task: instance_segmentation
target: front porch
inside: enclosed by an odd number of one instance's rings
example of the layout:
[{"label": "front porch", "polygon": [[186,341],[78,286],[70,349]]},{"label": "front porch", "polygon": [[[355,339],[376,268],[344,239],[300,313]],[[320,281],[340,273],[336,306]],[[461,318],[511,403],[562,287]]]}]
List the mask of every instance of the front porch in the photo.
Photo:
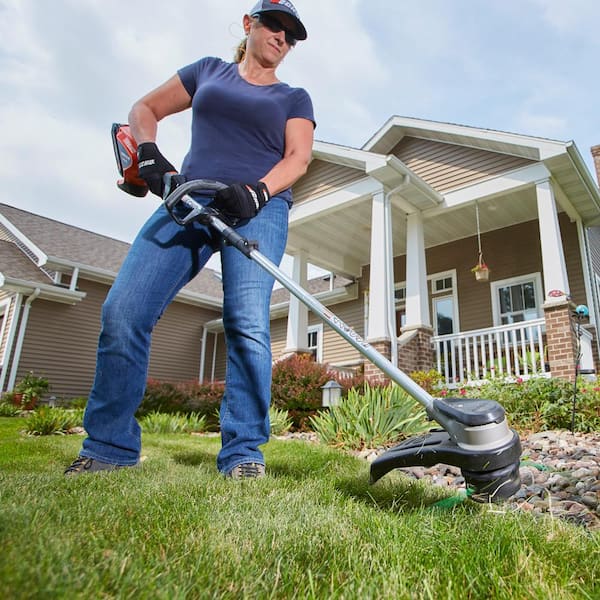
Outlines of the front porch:
[{"label": "front porch", "polygon": [[[488,379],[523,380],[535,377],[552,377],[551,365],[556,362],[560,352],[566,349],[567,343],[553,348],[548,345],[547,323],[545,318],[447,335],[433,336],[432,341],[434,348],[435,363],[434,367],[443,377],[445,387],[452,389],[465,384],[473,384]],[[573,377],[575,372],[575,363],[578,358],[578,372],[586,374],[594,373],[593,342],[593,335],[585,327],[575,325],[574,336],[575,340],[572,367]]]}]

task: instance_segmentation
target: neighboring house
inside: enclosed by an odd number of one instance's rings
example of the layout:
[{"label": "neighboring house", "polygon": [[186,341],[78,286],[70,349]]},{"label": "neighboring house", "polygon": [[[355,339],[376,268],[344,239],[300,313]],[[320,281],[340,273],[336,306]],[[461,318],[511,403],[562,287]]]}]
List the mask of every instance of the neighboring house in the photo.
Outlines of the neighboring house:
[{"label": "neighboring house", "polygon": [[[575,144],[496,131],[394,116],[360,149],[315,141],[309,172],[295,184],[287,251],[293,258],[293,277],[404,371],[438,369],[450,385],[497,375],[514,377],[545,376],[573,377],[577,360],[580,369],[592,372],[597,368],[600,303],[600,193]],[[91,383],[101,303],[129,245],[0,204],[0,389],[10,389],[18,377],[29,370],[42,371],[55,383],[55,393],[83,395]],[[205,271],[182,291],[160,321],[154,335],[150,377],[170,380],[223,379],[225,358],[221,313],[221,293],[217,273]],[[291,352],[312,352],[316,359],[344,371],[362,367],[366,361],[355,349],[328,328],[283,289],[272,294],[272,346],[275,360]],[[479,260],[480,248],[491,271],[488,281],[476,281],[471,269]],[[307,264],[315,264],[336,276],[307,281]],[[590,318],[576,323],[572,309],[581,303],[589,307]],[[382,375],[368,363],[365,368],[368,375]],[[595,147],[596,159],[600,165],[600,147]]]},{"label": "neighboring house", "polygon": [[[61,397],[86,396],[93,381],[96,345],[100,329],[100,314],[101,306],[128,248],[129,244],[32,214],[0,203],[0,390],[10,390],[19,379],[31,370],[50,379],[51,393]],[[201,365],[203,324],[221,313],[220,282],[213,271],[206,271],[180,293],[158,322],[153,339],[149,377],[168,380],[192,380],[198,378]]]}]

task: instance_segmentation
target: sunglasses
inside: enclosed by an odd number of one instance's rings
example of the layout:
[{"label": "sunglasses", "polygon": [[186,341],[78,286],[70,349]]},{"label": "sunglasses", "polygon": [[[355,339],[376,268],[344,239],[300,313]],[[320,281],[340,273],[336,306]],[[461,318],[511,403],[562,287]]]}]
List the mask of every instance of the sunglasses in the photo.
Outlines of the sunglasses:
[{"label": "sunglasses", "polygon": [[286,43],[291,47],[295,46],[297,40],[295,36],[295,33],[286,27],[276,18],[265,13],[261,13],[256,16],[261,24],[274,33],[278,33],[284,30]]}]

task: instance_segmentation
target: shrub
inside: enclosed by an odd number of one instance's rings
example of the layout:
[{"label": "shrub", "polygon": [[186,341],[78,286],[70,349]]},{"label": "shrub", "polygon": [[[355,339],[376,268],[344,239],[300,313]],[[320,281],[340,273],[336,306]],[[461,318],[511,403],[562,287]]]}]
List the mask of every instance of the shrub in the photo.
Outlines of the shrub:
[{"label": "shrub", "polygon": [[184,404],[185,396],[175,383],[157,381],[149,378],[144,395],[136,414],[138,417],[142,417],[149,413],[158,411],[168,413],[180,412]]},{"label": "shrub", "polygon": [[194,382],[183,382],[176,387],[183,393],[184,399],[182,412],[188,413],[193,412],[204,416],[206,420],[206,428],[210,431],[215,431],[219,428],[217,415],[224,392],[225,387],[223,382],[204,383]]},{"label": "shrub", "polygon": [[272,391],[272,403],[274,407],[289,410],[315,410],[321,407],[322,392],[321,387],[331,378],[325,365],[315,362],[310,355],[294,355],[276,363],[273,368],[271,393]]},{"label": "shrub", "polygon": [[269,409],[270,429],[271,435],[282,435],[288,432],[292,425],[292,420],[289,415],[288,411],[272,407]]},{"label": "shrub", "polygon": [[207,430],[213,430],[218,427],[218,419],[215,419],[215,412],[218,408],[224,391],[224,386],[222,382],[209,383],[187,382],[177,383],[165,382],[149,379],[143,399],[136,414],[139,419],[152,412],[159,412],[172,414],[177,413],[185,414],[196,413],[205,417]]},{"label": "shrub", "polygon": [[[505,409],[511,426],[522,431],[535,431],[555,429],[570,429],[574,387],[569,381],[557,378],[533,378],[525,381],[518,379],[510,384],[499,380],[490,380],[480,387],[473,387],[464,392],[466,396],[492,399],[498,401]],[[588,382],[581,378],[578,382],[576,402],[575,430],[581,432],[600,431],[600,385]]]},{"label": "shrub", "polygon": [[19,407],[15,406],[14,404],[7,401],[0,401],[0,417],[12,417],[20,415],[21,411]]},{"label": "shrub", "polygon": [[61,408],[52,408],[44,406],[33,412],[26,420],[25,431],[30,435],[39,435],[66,434],[69,430],[82,424],[83,416],[83,410],[69,410]]},{"label": "shrub", "polygon": [[195,413],[184,414],[180,413],[163,413],[155,411],[144,416],[140,422],[142,429],[145,433],[153,433],[170,434],[200,432],[205,432],[206,416]]},{"label": "shrub", "polygon": [[365,391],[363,395],[356,390],[351,390],[346,398],[337,406],[331,407],[328,412],[323,412],[309,419],[312,427],[322,441],[329,445],[352,449],[383,446],[428,429],[425,412],[418,403],[398,386],[390,385],[384,388],[375,388],[365,383]]},{"label": "shrub", "polygon": [[272,405],[276,408],[287,410],[292,421],[292,429],[303,430],[307,428],[310,417],[316,415],[322,404],[322,387],[330,380],[336,380],[342,387],[342,395],[346,395],[350,389],[362,387],[365,383],[364,373],[359,372],[351,377],[347,377],[329,369],[325,364],[315,362],[310,355],[306,354],[299,355],[295,354],[275,363],[273,368],[271,392],[272,396]]},{"label": "shrub", "polygon": [[444,380],[443,376],[435,368],[428,371],[414,371],[410,373],[410,377],[428,393],[433,394],[435,390],[439,388]]}]

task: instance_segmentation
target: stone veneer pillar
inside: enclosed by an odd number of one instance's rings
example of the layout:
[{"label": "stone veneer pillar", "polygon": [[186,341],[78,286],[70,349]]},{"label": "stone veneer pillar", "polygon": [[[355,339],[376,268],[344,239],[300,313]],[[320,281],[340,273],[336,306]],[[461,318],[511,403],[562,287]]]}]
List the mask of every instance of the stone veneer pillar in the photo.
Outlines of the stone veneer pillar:
[{"label": "stone veneer pillar", "polygon": [[574,381],[577,344],[576,338],[571,318],[572,304],[568,302],[561,302],[557,303],[548,303],[544,305],[544,309],[546,324],[546,338],[547,358],[552,376]]}]

